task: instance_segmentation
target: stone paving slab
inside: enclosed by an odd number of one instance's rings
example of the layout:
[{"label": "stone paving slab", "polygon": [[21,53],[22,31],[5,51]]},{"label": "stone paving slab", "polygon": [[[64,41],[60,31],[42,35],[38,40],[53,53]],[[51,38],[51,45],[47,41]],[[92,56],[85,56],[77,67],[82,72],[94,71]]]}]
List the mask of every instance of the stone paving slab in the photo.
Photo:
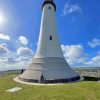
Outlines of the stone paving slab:
[{"label": "stone paving slab", "polygon": [[21,87],[16,87],[6,90],[8,92],[13,92],[11,93],[16,92],[22,89]]}]

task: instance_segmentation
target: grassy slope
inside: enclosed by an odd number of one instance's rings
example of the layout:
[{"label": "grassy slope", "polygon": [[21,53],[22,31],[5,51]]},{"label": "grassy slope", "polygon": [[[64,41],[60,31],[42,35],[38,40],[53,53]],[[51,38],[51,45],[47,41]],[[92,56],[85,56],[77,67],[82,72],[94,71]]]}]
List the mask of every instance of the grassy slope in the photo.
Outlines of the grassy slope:
[{"label": "grassy slope", "polygon": [[[86,81],[69,84],[56,86],[31,86],[19,84],[15,82],[11,79],[17,75],[7,75],[9,76],[0,77],[0,100],[100,100],[100,83],[98,82]],[[22,87],[23,89],[15,93],[9,93],[4,90],[6,90],[14,87]]]}]

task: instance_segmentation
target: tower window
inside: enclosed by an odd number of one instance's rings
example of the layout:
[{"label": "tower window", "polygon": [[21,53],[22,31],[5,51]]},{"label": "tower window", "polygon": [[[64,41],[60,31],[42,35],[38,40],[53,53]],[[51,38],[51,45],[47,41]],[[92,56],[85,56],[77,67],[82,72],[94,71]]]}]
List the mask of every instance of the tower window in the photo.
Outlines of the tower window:
[{"label": "tower window", "polygon": [[49,11],[51,8],[52,7],[49,7]]},{"label": "tower window", "polygon": [[52,36],[50,36],[50,40],[52,40]]}]

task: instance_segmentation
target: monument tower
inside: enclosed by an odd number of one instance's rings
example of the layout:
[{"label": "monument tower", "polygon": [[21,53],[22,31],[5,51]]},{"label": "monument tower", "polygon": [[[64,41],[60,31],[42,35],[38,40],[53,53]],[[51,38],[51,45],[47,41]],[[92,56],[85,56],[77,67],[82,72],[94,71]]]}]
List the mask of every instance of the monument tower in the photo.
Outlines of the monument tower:
[{"label": "monument tower", "polygon": [[63,55],[63,54],[60,43],[59,42],[56,26],[56,17],[55,19],[56,6],[53,0],[44,0],[44,1],[42,5],[42,15],[40,31],[39,38],[38,42],[37,49],[36,53],[31,63],[28,67],[24,72],[24,73],[20,75],[18,79],[25,82],[38,83],[60,83],[71,82],[80,80],[80,76],[70,68],[69,64],[66,61]]}]

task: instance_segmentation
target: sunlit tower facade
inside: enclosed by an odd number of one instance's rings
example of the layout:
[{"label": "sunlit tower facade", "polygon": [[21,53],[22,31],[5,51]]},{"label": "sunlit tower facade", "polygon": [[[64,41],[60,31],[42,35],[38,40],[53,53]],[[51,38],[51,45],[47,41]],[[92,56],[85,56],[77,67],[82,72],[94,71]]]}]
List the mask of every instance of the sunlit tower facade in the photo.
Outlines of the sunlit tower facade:
[{"label": "sunlit tower facade", "polygon": [[20,80],[25,82],[38,83],[63,83],[72,82],[80,80],[80,76],[73,70],[71,69],[69,65],[66,61],[63,55],[63,54],[60,43],[58,38],[58,34],[56,26],[56,19],[55,15],[56,11],[56,6],[53,0],[44,0],[42,6],[42,15],[40,31],[38,42],[36,53],[31,63],[23,73],[17,78]]}]

